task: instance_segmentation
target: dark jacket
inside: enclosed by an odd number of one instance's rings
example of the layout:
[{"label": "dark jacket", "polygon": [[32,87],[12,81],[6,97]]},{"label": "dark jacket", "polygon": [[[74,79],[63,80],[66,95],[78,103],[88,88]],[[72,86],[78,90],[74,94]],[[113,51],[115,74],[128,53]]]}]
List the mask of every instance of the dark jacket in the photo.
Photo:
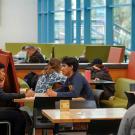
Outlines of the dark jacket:
[{"label": "dark jacket", "polygon": [[[90,68],[91,72],[91,78],[93,79],[98,78],[102,80],[105,80],[112,81],[112,79],[109,73],[108,67],[107,69],[104,65],[101,69],[102,70],[97,70],[92,67]],[[113,96],[115,91],[114,84],[98,84],[100,85],[96,85],[96,89],[103,89],[104,90],[103,94],[101,98],[103,99],[107,99],[111,96]]]},{"label": "dark jacket", "polygon": [[31,63],[45,63],[45,60],[42,54],[38,51],[37,51],[30,57],[28,62]]},{"label": "dark jacket", "polygon": [[0,90],[0,107],[18,107],[18,103],[17,105],[14,101],[13,103],[13,99],[15,99],[24,98],[25,96],[25,94],[13,93],[5,93],[1,87]]},{"label": "dark jacket", "polygon": [[56,90],[58,98],[59,97],[75,97],[73,98],[78,97],[84,97],[86,99],[90,100],[94,100],[94,98],[92,90],[89,84],[85,78],[78,72],[75,72],[71,77],[67,79],[63,87],[59,89]]}]

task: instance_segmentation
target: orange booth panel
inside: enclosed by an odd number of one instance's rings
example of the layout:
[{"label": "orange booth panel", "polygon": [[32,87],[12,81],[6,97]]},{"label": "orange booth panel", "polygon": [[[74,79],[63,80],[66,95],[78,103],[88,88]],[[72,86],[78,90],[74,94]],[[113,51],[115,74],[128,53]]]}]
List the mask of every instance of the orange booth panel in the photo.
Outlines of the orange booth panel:
[{"label": "orange booth panel", "polygon": [[135,79],[135,52],[131,52],[129,60],[128,69],[128,78],[133,79]]},{"label": "orange booth panel", "polygon": [[124,55],[124,48],[112,47],[110,47],[109,56],[108,57],[108,61],[106,62],[111,63],[119,63],[123,61]]}]

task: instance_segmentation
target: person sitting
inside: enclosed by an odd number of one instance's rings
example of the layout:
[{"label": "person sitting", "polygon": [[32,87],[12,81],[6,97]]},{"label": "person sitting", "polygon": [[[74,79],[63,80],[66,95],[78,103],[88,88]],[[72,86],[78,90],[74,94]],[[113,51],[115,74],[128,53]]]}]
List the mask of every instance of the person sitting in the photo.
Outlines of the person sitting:
[{"label": "person sitting", "polygon": [[82,74],[78,72],[78,67],[79,65],[77,59],[73,57],[67,57],[67,56],[62,59],[62,65],[61,70],[63,74],[63,75],[67,76],[67,79],[63,86],[61,88],[57,89],[54,92],[52,89],[48,89],[47,91],[47,95],[49,96],[60,97],[70,97],[74,98],[81,97],[85,98],[85,99],[93,101],[93,105],[95,105],[96,107],[96,105],[93,93],[91,88],[89,84],[85,78],[85,77],[81,75]]},{"label": "person sitting", "polygon": [[[98,80],[105,80],[112,81],[112,79],[109,73],[109,71],[107,67],[106,67],[102,64],[102,60],[99,58],[94,59],[91,63],[91,68],[90,66],[91,74],[91,79]],[[100,89],[104,90],[100,97],[100,99],[106,99],[104,100],[108,99],[107,100],[111,97],[114,96],[115,88],[114,89],[114,84],[96,84],[96,89]]]},{"label": "person sitting", "polygon": [[[25,113],[24,113],[19,109],[19,105],[14,102],[13,103],[13,99],[23,98],[25,97],[29,97],[33,96],[33,92],[30,90],[25,93],[26,94],[12,93],[6,93],[4,90],[5,77],[5,73],[4,71],[5,67],[4,64],[0,63],[0,122],[1,120],[4,121],[2,120],[9,121],[11,124],[11,133],[12,131],[11,135],[25,135],[25,128],[26,124]],[[2,134],[4,135],[4,133]]]},{"label": "person sitting", "polygon": [[132,105],[127,111],[126,113],[122,119],[119,127],[118,134],[116,135],[134,135],[135,133],[135,105]]},{"label": "person sitting", "polygon": [[43,56],[39,50],[39,48],[32,46],[26,46],[25,49],[27,53],[28,59],[28,61],[26,62],[31,63],[45,63],[45,60]]},{"label": "person sitting", "polygon": [[21,51],[20,51],[15,55],[13,57],[14,61],[17,62],[21,62],[21,63],[26,61],[27,57],[27,53],[25,49],[25,47],[24,45],[21,49]]},{"label": "person sitting", "polygon": [[50,59],[50,60],[48,64],[48,68],[45,70],[44,71],[44,72],[39,78],[36,85],[35,92],[38,93],[42,93],[46,92],[49,87],[52,87],[56,89],[56,88],[61,86],[65,82],[67,78],[60,73],[61,61],[55,58],[54,58]]}]

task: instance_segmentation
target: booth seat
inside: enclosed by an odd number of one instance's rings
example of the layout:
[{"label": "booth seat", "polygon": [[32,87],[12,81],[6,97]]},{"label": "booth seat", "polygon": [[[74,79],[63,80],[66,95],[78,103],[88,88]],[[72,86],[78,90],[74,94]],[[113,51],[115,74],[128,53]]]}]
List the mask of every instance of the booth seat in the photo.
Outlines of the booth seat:
[{"label": "booth seat", "polygon": [[135,83],[135,80],[126,78],[119,78],[116,80],[115,89],[115,95],[114,95],[115,97],[111,100],[101,100],[100,103],[101,107],[114,108],[119,108],[123,107],[121,108],[125,108],[127,107],[127,103],[128,101],[126,96],[124,92],[126,91],[130,91],[130,85],[131,83]]},{"label": "booth seat", "polygon": [[[93,44],[55,44],[53,43],[49,44],[31,43],[6,43],[5,46],[6,51],[8,51],[12,52],[13,55],[17,54],[21,49],[23,46],[32,45],[41,48],[41,51],[44,56],[45,54],[46,59],[49,59],[53,57],[57,58],[61,58],[65,56],[84,57],[90,62],[97,57],[102,59],[104,61],[102,62],[107,62],[108,58],[111,45]],[[115,46],[115,47],[124,48],[126,47],[120,45],[119,46]]]}]

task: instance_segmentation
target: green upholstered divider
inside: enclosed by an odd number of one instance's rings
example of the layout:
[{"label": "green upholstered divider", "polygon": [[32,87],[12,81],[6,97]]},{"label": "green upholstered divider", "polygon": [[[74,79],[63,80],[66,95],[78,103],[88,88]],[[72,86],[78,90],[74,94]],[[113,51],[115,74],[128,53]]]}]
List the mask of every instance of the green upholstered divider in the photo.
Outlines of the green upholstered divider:
[{"label": "green upholstered divider", "polygon": [[72,45],[74,44],[70,45],[64,44],[65,45],[62,44],[60,45],[55,45],[54,48],[54,57],[58,58],[62,58],[64,56],[70,56],[79,57],[83,55],[84,55],[85,51],[85,45]]},{"label": "green upholstered divider", "polygon": [[97,58],[101,58],[103,61],[104,62],[108,61],[107,60],[110,48],[109,44],[108,46],[106,45],[88,45],[90,46],[86,46],[86,49],[85,56],[89,61],[90,63],[93,59]]},{"label": "green upholstered divider", "polygon": [[[21,50],[22,46],[28,45],[32,45],[41,48],[41,52],[45,55],[47,59],[50,59],[51,57],[62,58],[64,56],[72,56],[79,57],[83,55],[91,62],[93,59],[98,57],[102,59],[104,61],[102,62],[107,62],[108,57],[110,48],[112,46],[108,45],[88,45],[84,44],[80,45],[74,44],[46,44],[30,43],[6,43],[5,46],[6,50],[10,51],[14,55]],[[122,47],[122,48],[125,46],[114,46],[117,47]]]},{"label": "green upholstered divider", "polygon": [[97,58],[97,57],[102,59],[104,61],[102,62],[107,62],[108,57],[109,55],[110,47],[116,47],[125,48],[125,46],[118,45],[118,46],[104,45],[87,45],[86,47],[85,56],[89,61],[90,63],[93,59]]},{"label": "green upholstered divider", "polygon": [[21,49],[22,47],[26,45],[26,43],[6,43],[5,46],[6,51],[8,51],[12,52],[13,55],[17,54]]},{"label": "green upholstered divider", "polygon": [[52,57],[53,49],[53,45],[51,44],[45,44],[31,43],[6,43],[5,46],[6,50],[12,52],[13,55],[17,54],[17,52],[19,52],[23,46],[31,45],[34,46],[41,48],[41,51],[43,55],[45,55],[46,58],[49,59]]}]

